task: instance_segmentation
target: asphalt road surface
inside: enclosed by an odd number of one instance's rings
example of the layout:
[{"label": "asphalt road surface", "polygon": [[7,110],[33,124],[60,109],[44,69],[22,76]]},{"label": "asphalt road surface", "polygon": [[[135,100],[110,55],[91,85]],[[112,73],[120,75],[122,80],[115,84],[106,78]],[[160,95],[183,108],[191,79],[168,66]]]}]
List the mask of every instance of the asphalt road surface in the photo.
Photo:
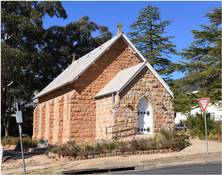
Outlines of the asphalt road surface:
[{"label": "asphalt road surface", "polygon": [[[130,171],[126,172],[118,173],[117,174],[216,174],[221,175],[221,162],[215,162],[213,163],[202,164],[188,165],[178,166],[161,168],[155,169],[144,170],[138,171]],[[115,174],[116,175],[116,172]]]}]

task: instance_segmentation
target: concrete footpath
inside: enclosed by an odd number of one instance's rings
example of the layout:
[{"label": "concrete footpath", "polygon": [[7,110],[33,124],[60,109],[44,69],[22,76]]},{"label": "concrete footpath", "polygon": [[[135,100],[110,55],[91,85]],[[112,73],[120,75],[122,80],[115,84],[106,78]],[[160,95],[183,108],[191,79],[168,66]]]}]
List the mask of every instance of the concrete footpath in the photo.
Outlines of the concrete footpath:
[{"label": "concrete footpath", "polygon": [[[196,158],[187,160],[181,161],[176,161],[170,162],[170,158],[176,158],[180,156],[191,156],[199,153],[203,155],[206,154],[206,141],[190,139],[191,146],[184,149],[179,152],[167,153],[155,154],[137,155],[133,155],[109,157],[100,158],[75,161],[65,162],[64,165],[75,164],[73,163],[78,163],[78,165],[72,168],[55,172],[54,174],[78,173],[80,174],[84,172],[103,170],[122,169],[140,170],[167,166],[171,166],[189,164],[195,164],[202,163],[211,162],[221,161],[222,143],[212,142],[208,141],[208,152],[210,156],[213,153],[220,156],[213,157],[211,156],[208,160],[206,155],[206,160]],[[45,165],[26,167],[26,171],[47,168],[60,165],[56,164],[47,164]],[[19,168],[17,169],[13,169],[1,171],[1,174],[15,174],[19,172],[23,172],[23,168]],[[169,159],[169,162],[163,161],[162,162],[157,160],[163,160],[165,159]]]}]

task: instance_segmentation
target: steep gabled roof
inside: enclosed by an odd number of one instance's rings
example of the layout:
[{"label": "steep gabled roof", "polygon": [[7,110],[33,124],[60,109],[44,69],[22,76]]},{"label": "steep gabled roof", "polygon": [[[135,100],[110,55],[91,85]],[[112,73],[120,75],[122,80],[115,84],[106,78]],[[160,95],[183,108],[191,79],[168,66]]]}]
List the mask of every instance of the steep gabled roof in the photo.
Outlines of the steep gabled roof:
[{"label": "steep gabled roof", "polygon": [[[93,97],[98,97],[106,95],[113,93],[117,93],[118,94],[134,79],[142,70],[145,66],[149,69],[149,65],[150,66],[147,62],[143,63],[145,62],[139,64],[126,69],[119,72],[104,88],[98,93]],[[171,96],[173,97],[173,93],[171,91],[169,87],[165,82],[160,76],[158,78],[156,75],[156,77],[163,85]],[[157,74],[156,72],[155,74]]]},{"label": "steep gabled roof", "polygon": [[100,46],[89,53],[80,58],[74,62],[68,67],[57,77],[47,86],[36,96],[33,98],[38,98],[61,87],[72,83],[86,70],[104,53],[123,35],[118,35],[108,41]]},{"label": "steep gabled roof", "polygon": [[[56,78],[47,86],[36,96],[33,98],[35,99],[47,94],[62,87],[66,85],[71,84],[76,80],[102,55],[107,51],[108,51],[111,46],[117,41],[121,38],[123,39],[125,43],[129,46],[134,53],[136,55],[145,62],[147,62],[145,58],[143,56],[132,43],[126,36],[126,35],[122,33],[119,35],[114,37],[89,53],[80,58],[74,62],[68,67]],[[146,65],[157,78],[159,80],[172,96],[173,96],[173,94],[170,90],[168,85],[165,82],[153,68],[148,62]]]}]

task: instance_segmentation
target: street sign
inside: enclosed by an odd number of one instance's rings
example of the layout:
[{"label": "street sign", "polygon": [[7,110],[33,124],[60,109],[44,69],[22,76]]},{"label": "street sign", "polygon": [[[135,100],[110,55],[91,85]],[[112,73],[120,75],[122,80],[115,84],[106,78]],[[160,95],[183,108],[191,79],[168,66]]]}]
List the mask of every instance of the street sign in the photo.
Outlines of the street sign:
[{"label": "street sign", "polygon": [[22,111],[16,111],[16,122],[19,123],[23,123],[22,115]]},{"label": "street sign", "polygon": [[198,99],[199,102],[204,112],[205,112],[209,101],[209,98],[205,98],[203,99]]},{"label": "street sign", "polygon": [[209,98],[204,98],[202,99],[198,99],[199,102],[204,112],[205,120],[205,129],[206,143],[206,149],[208,155],[208,146],[207,131],[207,125],[206,114],[206,110],[209,100]]},{"label": "street sign", "polygon": [[24,174],[26,174],[25,166],[24,157],[23,149],[22,138],[22,133],[21,135],[22,131],[21,124],[23,122],[22,119],[22,112],[18,110],[18,103],[16,103],[17,107],[16,116],[16,120],[18,124],[19,128],[20,141],[21,145],[21,150],[22,154],[23,164]]}]

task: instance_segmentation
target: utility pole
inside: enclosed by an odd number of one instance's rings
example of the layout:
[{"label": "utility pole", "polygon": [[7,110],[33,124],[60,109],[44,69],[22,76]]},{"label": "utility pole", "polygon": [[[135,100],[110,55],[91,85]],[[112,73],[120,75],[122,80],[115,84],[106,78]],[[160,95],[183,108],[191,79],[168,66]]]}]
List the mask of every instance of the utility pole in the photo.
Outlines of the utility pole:
[{"label": "utility pole", "polygon": [[204,98],[202,99],[198,99],[199,102],[204,112],[205,118],[205,128],[206,142],[206,151],[208,155],[208,147],[207,132],[207,127],[206,114],[206,110],[209,100],[209,98]]},{"label": "utility pole", "polygon": [[19,128],[19,132],[21,145],[21,150],[22,154],[23,164],[24,174],[26,174],[25,165],[24,159],[23,146],[22,141],[22,137],[21,133],[22,133],[21,123],[23,123],[22,116],[22,112],[20,111],[18,111],[18,103],[16,103],[17,107],[16,116],[16,120],[18,124]]}]

